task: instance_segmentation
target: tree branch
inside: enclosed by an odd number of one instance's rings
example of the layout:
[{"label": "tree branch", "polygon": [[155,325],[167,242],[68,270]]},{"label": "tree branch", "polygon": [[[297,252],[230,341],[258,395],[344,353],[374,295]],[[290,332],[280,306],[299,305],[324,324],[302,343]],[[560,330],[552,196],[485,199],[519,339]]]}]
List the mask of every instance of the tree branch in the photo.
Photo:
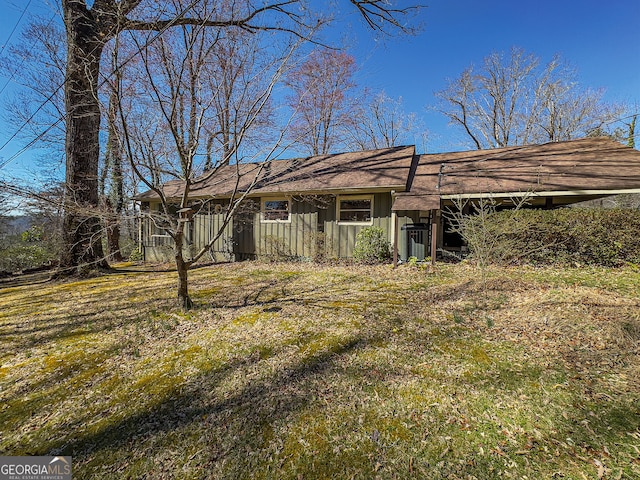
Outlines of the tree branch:
[{"label": "tree branch", "polygon": [[357,9],[368,25],[374,30],[384,32],[384,25],[391,25],[398,28],[404,33],[411,33],[411,30],[400,19],[405,17],[414,11],[418,11],[423,6],[419,5],[393,9],[388,1],[378,0],[349,0]]},{"label": "tree branch", "polygon": [[186,10],[180,14],[173,18],[165,20],[146,21],[127,19],[123,25],[124,29],[144,31],[161,31],[171,26],[197,25],[205,27],[237,27],[251,32],[263,30],[275,30],[292,32],[292,30],[282,27],[271,27],[264,25],[255,25],[251,22],[256,19],[259,15],[270,12],[281,13],[292,19],[300,25],[304,25],[299,16],[293,12],[286,9],[287,6],[298,3],[298,0],[287,0],[287,1],[265,6],[254,10],[248,13],[242,18],[215,19],[186,17]]}]

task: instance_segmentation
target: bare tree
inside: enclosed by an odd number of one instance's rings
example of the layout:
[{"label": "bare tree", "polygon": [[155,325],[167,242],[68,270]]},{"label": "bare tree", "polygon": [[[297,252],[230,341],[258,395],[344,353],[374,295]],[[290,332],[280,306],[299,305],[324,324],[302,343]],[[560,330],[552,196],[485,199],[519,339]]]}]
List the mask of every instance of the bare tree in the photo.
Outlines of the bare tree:
[{"label": "bare tree", "polygon": [[363,150],[385,148],[405,144],[416,143],[416,137],[426,138],[426,130],[422,128],[415,114],[404,111],[402,98],[394,99],[387,96],[383,91],[376,95],[370,96],[365,96],[365,100],[359,104],[351,119],[345,132],[346,143],[350,148]]},{"label": "bare tree", "polygon": [[[213,29],[240,29],[248,32],[267,31],[284,31],[293,33],[301,26],[323,24],[318,11],[311,17],[305,16],[305,12],[315,13],[301,0],[285,0],[258,4],[229,0],[223,2],[175,0],[168,2],[155,2],[140,0],[60,0],[67,34],[67,56],[65,78],[66,148],[66,201],[73,207],[65,210],[64,228],[66,248],[61,259],[61,268],[73,273],[82,265],[106,266],[99,238],[100,220],[89,213],[99,206],[98,178],[100,107],[97,93],[102,53],[107,42],[125,31],[158,32],[148,40],[153,41],[171,28],[189,25]],[[396,8],[386,0],[349,0],[359,11],[372,28],[382,30],[389,24],[406,31],[404,19],[415,7]]]},{"label": "bare tree", "polygon": [[[219,35],[212,47],[205,77],[213,102],[212,114],[203,123],[205,135],[207,160],[204,165],[204,171],[211,170],[219,163],[231,157],[238,149],[234,142],[240,137],[238,129],[242,127],[246,118],[255,117],[250,131],[245,132],[243,139],[244,145],[254,147],[267,142],[269,133],[275,126],[273,110],[269,101],[263,105],[254,103],[253,99],[260,97],[263,91],[264,85],[256,75],[262,75],[271,68],[273,48],[279,43],[275,37],[268,45],[246,39],[246,33],[239,31],[228,31],[223,35]],[[260,107],[259,111],[251,110]]]},{"label": "bare tree", "polygon": [[5,223],[6,218],[8,217],[11,211],[11,203],[10,205],[11,193],[8,185],[3,178],[0,182],[0,232],[2,232],[2,229]]},{"label": "bare tree", "polygon": [[123,154],[121,142],[121,130],[118,115],[119,102],[121,97],[122,81],[122,70],[119,64],[118,57],[120,49],[118,39],[111,53],[113,74],[106,83],[108,94],[106,118],[107,130],[107,137],[104,155],[104,160],[99,179],[99,194],[103,201],[105,216],[106,243],[109,259],[122,262],[123,258],[120,248],[120,225],[125,204],[125,191],[124,184],[125,178],[123,168]]},{"label": "bare tree", "polygon": [[296,112],[290,135],[297,143],[306,147],[311,155],[327,154],[338,144],[343,143],[343,133],[355,113],[355,99],[350,96],[356,86],[352,78],[356,69],[355,58],[343,52],[326,48],[319,48],[312,51],[306,60],[289,74],[286,82],[292,91],[289,101],[290,107]]},{"label": "bare tree", "polygon": [[472,66],[465,69],[459,77],[451,81],[446,89],[435,94],[440,103],[439,110],[456,126],[461,127],[476,149],[565,140],[585,136],[591,131],[606,124],[619,114],[620,107],[607,104],[602,101],[603,92],[579,88],[574,71],[566,66],[558,56],[542,67],[539,58],[514,47],[507,58],[503,53],[494,53],[486,57],[481,68],[477,70]]},{"label": "bare tree", "polygon": [[[21,41],[11,48],[9,56],[2,61],[2,68],[10,79],[24,86],[5,102],[5,117],[7,122],[16,128],[18,138],[28,145],[43,150],[41,170],[54,184],[60,180],[57,174],[60,165],[64,160],[66,120],[64,90],[66,63],[66,36],[63,25],[54,17],[46,19],[34,17],[22,32]],[[119,218],[124,206],[124,192],[121,155],[119,153],[113,102],[114,96],[112,90],[118,87],[120,75],[116,72],[112,75],[106,74],[107,81],[101,84],[107,95],[98,95],[102,102],[112,104],[104,108],[106,121],[106,143],[104,149],[104,161],[99,164],[99,196],[101,200],[100,215],[104,222],[108,248],[112,259],[120,260],[119,245]],[[116,67],[115,60],[104,65],[107,72]],[[24,191],[31,191],[32,187],[25,186]]]},{"label": "bare tree", "polygon": [[48,157],[55,156],[59,162],[64,156],[65,122],[64,92],[61,87],[64,83],[66,65],[65,50],[65,34],[61,25],[52,19],[33,18],[22,32],[20,41],[9,49],[9,55],[0,62],[4,76],[22,87],[3,104],[3,116],[6,122],[14,128],[19,139],[33,144],[46,150]]},{"label": "bare tree", "polygon": [[62,199],[64,188],[61,183],[52,184],[44,188],[40,186],[24,187],[14,180],[9,180],[0,180],[0,199],[2,199],[0,210],[0,221],[4,215],[11,214],[15,215],[16,210],[21,215],[29,216],[31,222],[42,230],[42,238],[46,240],[48,249],[57,253],[60,247],[60,233],[62,214]]},{"label": "bare tree", "polygon": [[635,135],[636,126],[637,114],[633,114],[630,121],[627,125],[626,123],[627,129],[627,146],[632,147],[630,148],[635,148],[636,144],[635,139],[636,133]]},{"label": "bare tree", "polygon": [[[222,227],[200,251],[185,254],[189,218],[204,206],[204,202],[193,201],[190,195],[194,186],[212,177],[223,167],[235,166],[240,184],[240,170],[250,154],[260,158],[264,167],[280,144],[283,134],[277,135],[268,151],[252,149],[251,142],[244,142],[264,125],[273,89],[283,75],[294,52],[302,43],[297,36],[284,43],[282,51],[275,50],[273,37],[268,43],[260,35],[252,34],[226,36],[227,32],[213,31],[202,24],[175,28],[149,46],[145,35],[131,35],[140,50],[144,74],[136,78],[141,100],[129,99],[130,111],[120,108],[120,121],[124,129],[127,154],[139,179],[160,197],[161,211],[143,211],[143,215],[171,237],[178,276],[178,302],[185,310],[193,305],[188,292],[188,269],[203,256],[220,236],[250,190],[232,192]],[[241,68],[228,66],[228,57],[219,54],[230,45],[239,51],[259,53],[260,62],[243,63]],[[178,182],[178,190],[169,195],[163,185],[168,178]],[[229,72],[237,72],[236,80],[228,81]]]}]

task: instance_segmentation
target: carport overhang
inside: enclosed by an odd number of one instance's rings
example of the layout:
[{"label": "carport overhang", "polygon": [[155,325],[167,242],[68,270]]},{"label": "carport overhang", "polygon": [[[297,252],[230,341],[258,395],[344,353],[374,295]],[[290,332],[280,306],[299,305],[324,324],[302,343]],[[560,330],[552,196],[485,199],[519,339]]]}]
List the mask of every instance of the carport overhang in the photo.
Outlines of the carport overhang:
[{"label": "carport overhang", "polygon": [[[422,194],[406,192],[395,194],[392,207],[393,237],[393,252],[394,266],[398,265],[398,219],[397,212],[406,211],[430,211],[434,212],[433,218],[440,218],[439,213],[442,208],[446,208],[466,202],[472,202],[476,200],[490,199],[510,203],[517,204],[523,201],[528,206],[548,208],[568,205],[584,201],[622,194],[640,194],[640,188],[628,189],[585,189],[563,190],[527,191],[505,192],[477,192],[450,194]],[[431,223],[431,253],[437,250],[438,221]],[[435,264],[435,257],[432,253],[431,260]]]},{"label": "carport overhang", "polygon": [[401,211],[421,211],[436,210],[440,209],[440,195],[434,194],[427,194],[423,195],[419,194],[403,193],[399,193],[395,197],[392,207],[392,211],[396,212]]},{"label": "carport overhang", "polygon": [[449,207],[467,201],[489,199],[506,202],[517,203],[524,201],[525,204],[536,207],[552,207],[564,206],[586,201],[615,195],[626,194],[640,194],[640,188],[634,189],[587,189],[565,190],[502,192],[497,193],[491,192],[467,193],[451,194],[441,195],[442,206]]},{"label": "carport overhang", "polygon": [[[441,205],[441,197],[437,194],[423,194],[399,193],[394,195],[394,200],[392,206],[393,245],[393,263],[396,268],[398,264],[398,233],[399,229],[397,212],[402,211],[433,211],[436,219],[435,213],[440,211]],[[435,265],[437,244],[438,226],[439,221],[431,222],[431,263]]]}]

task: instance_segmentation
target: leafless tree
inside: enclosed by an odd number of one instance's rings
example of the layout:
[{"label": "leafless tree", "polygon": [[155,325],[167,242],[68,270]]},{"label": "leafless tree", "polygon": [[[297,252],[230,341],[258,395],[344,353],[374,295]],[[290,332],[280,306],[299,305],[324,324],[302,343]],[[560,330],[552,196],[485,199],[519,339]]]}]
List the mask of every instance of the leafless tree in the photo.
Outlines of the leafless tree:
[{"label": "leafless tree", "polygon": [[356,106],[355,98],[351,95],[356,87],[353,78],[356,69],[355,58],[344,52],[327,48],[319,48],[312,51],[306,60],[291,72],[286,81],[292,92],[288,102],[295,113],[290,135],[298,144],[303,145],[311,155],[329,154],[336,145],[343,143],[343,134],[355,114]]},{"label": "leafless tree", "polygon": [[[60,164],[64,162],[66,120],[64,90],[66,66],[66,36],[63,25],[55,17],[45,18],[35,17],[29,22],[17,44],[11,47],[9,55],[3,59],[1,65],[7,77],[24,87],[8,98],[4,106],[5,118],[8,123],[16,128],[16,137],[30,146],[42,150],[40,171],[46,182],[56,184],[59,180],[58,172]],[[116,133],[117,123],[114,118],[113,91],[120,83],[119,68],[111,75],[112,68],[116,67],[114,58],[113,62],[106,62],[103,66],[107,73],[102,75],[108,80],[101,82],[100,101],[105,104],[106,141],[98,175],[100,207],[96,212],[106,224],[107,245],[112,259],[120,261],[119,244],[120,218],[124,205],[124,178]],[[42,185],[24,185],[21,191],[26,192],[26,197],[32,197],[36,188],[45,189],[49,187]],[[107,45],[107,54],[114,50]],[[55,231],[61,233],[60,228]]]},{"label": "leafless tree", "polygon": [[412,144],[417,143],[415,138],[419,138],[423,141],[426,137],[426,129],[422,128],[414,113],[405,113],[402,98],[394,99],[387,96],[383,91],[373,96],[365,95],[365,100],[360,102],[349,123],[345,135],[347,144],[350,148],[363,150],[384,148],[396,146],[403,144]]},{"label": "leafless tree", "polygon": [[10,202],[11,194],[9,190],[8,186],[3,179],[0,183],[0,232],[2,232],[2,229],[5,223],[5,221],[11,211]]},{"label": "leafless tree", "polygon": [[36,224],[43,229],[43,234],[50,246],[57,251],[60,247],[60,232],[62,216],[62,197],[64,193],[64,186],[60,183],[54,183],[44,188],[34,187],[25,187],[15,181],[1,180],[0,185],[0,217],[18,211],[20,215],[26,215]]},{"label": "leafless tree", "polygon": [[477,149],[565,140],[585,136],[591,131],[606,124],[620,113],[620,108],[602,101],[603,91],[597,90],[581,89],[578,85],[575,72],[558,57],[542,67],[539,58],[518,48],[513,48],[508,57],[501,53],[493,53],[485,57],[482,67],[476,69],[473,65],[465,69],[459,77],[450,81],[448,87],[436,94],[439,104],[439,110],[449,119],[451,124],[462,128],[466,135]]},{"label": "leafless tree", "polygon": [[21,87],[3,104],[3,116],[6,122],[14,128],[19,139],[45,149],[48,157],[55,156],[57,161],[61,161],[64,155],[65,123],[64,91],[61,87],[64,83],[66,66],[65,37],[64,28],[54,19],[45,19],[37,17],[31,20],[22,32],[20,40],[9,48],[8,54],[0,63],[4,76]]},{"label": "leafless tree", "polygon": [[204,165],[204,171],[212,170],[219,162],[231,157],[239,149],[235,143],[240,137],[238,128],[244,125],[244,119],[254,117],[252,128],[242,136],[244,145],[255,148],[262,143],[268,143],[268,135],[275,127],[274,115],[270,98],[264,105],[256,103],[252,100],[261,96],[264,88],[263,82],[255,75],[261,75],[270,70],[273,59],[273,51],[278,42],[276,38],[266,44],[249,40],[242,31],[228,31],[223,35],[218,35],[212,47],[206,73],[204,80],[212,96],[212,113],[203,123],[206,145],[206,161]]},{"label": "leafless tree", "polygon": [[105,84],[107,95],[106,121],[107,137],[104,152],[104,159],[99,178],[99,195],[103,200],[103,207],[106,214],[104,218],[108,256],[112,260],[122,262],[123,258],[120,248],[120,236],[122,217],[125,206],[125,178],[123,160],[124,154],[122,148],[122,135],[118,116],[119,102],[122,97],[122,69],[119,65],[120,43],[117,39],[111,53],[112,65],[112,73]]},{"label": "leafless tree", "polygon": [[[154,32],[147,41],[154,42],[167,30],[188,25],[215,30],[226,29],[239,29],[247,32],[274,31],[295,33],[300,27],[322,25],[321,9],[309,8],[303,0],[285,0],[255,4],[249,1],[229,0],[218,2],[203,0],[176,0],[168,2],[156,2],[141,0],[60,0],[67,36],[67,56],[65,77],[66,149],[66,201],[75,208],[65,210],[64,230],[66,247],[60,266],[71,273],[83,264],[106,266],[99,237],[100,219],[91,215],[79,215],[81,211],[89,212],[99,206],[98,183],[99,138],[101,113],[98,92],[101,56],[107,42],[126,31],[139,31]],[[405,19],[416,7],[396,7],[387,0],[349,0],[359,11],[372,28],[383,30],[390,25],[406,31]]]},{"label": "leafless tree", "polygon": [[[123,127],[126,152],[139,179],[160,198],[161,211],[143,211],[143,215],[171,237],[178,276],[178,300],[181,307],[190,309],[191,301],[188,291],[188,269],[204,255],[223,233],[227,224],[238,210],[250,189],[233,192],[221,227],[209,242],[193,254],[185,255],[188,220],[204,204],[192,201],[191,193],[193,186],[217,174],[222,167],[235,166],[240,184],[240,169],[249,154],[261,158],[263,167],[271,158],[274,151],[281,146],[282,132],[273,139],[268,151],[264,151],[265,144],[256,150],[248,139],[265,124],[273,89],[282,77],[293,54],[302,43],[302,34],[284,39],[281,52],[272,45],[279,39],[253,34],[238,35],[209,29],[204,25],[190,25],[172,29],[150,45],[143,34],[131,35],[139,50],[144,74],[136,78],[139,99],[129,99],[130,111],[120,107],[120,122]],[[252,51],[261,60],[245,63],[238,59],[240,65],[228,66],[229,57],[219,54],[230,46],[240,52]],[[168,178],[178,182],[178,192],[169,195],[163,185]],[[235,72],[236,78],[229,82],[230,72]]]}]

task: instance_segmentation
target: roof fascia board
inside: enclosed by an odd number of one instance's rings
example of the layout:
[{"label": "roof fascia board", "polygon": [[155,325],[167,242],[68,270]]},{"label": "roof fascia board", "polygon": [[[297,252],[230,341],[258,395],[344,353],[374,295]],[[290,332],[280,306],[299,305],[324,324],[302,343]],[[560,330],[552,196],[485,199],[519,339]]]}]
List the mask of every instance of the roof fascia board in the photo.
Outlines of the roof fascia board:
[{"label": "roof fascia board", "polygon": [[557,191],[521,192],[483,193],[453,194],[441,195],[441,199],[446,200],[472,199],[495,198],[504,198],[537,197],[570,196],[601,195],[612,195],[632,193],[640,193],[640,189],[617,189],[615,190],[571,190]]},{"label": "roof fascia board", "polygon": [[[404,192],[406,185],[401,184],[382,187],[378,186],[370,186],[343,188],[330,188],[317,190],[289,191],[285,190],[281,191],[252,191],[246,197],[277,196],[313,195],[332,194],[338,195],[343,194],[378,193],[384,193],[393,191],[400,192]],[[232,196],[228,194],[212,195],[197,195],[189,195],[189,200],[204,199],[227,199]],[[145,201],[157,202],[160,199],[156,198]],[[244,192],[237,192],[241,194]]]}]

